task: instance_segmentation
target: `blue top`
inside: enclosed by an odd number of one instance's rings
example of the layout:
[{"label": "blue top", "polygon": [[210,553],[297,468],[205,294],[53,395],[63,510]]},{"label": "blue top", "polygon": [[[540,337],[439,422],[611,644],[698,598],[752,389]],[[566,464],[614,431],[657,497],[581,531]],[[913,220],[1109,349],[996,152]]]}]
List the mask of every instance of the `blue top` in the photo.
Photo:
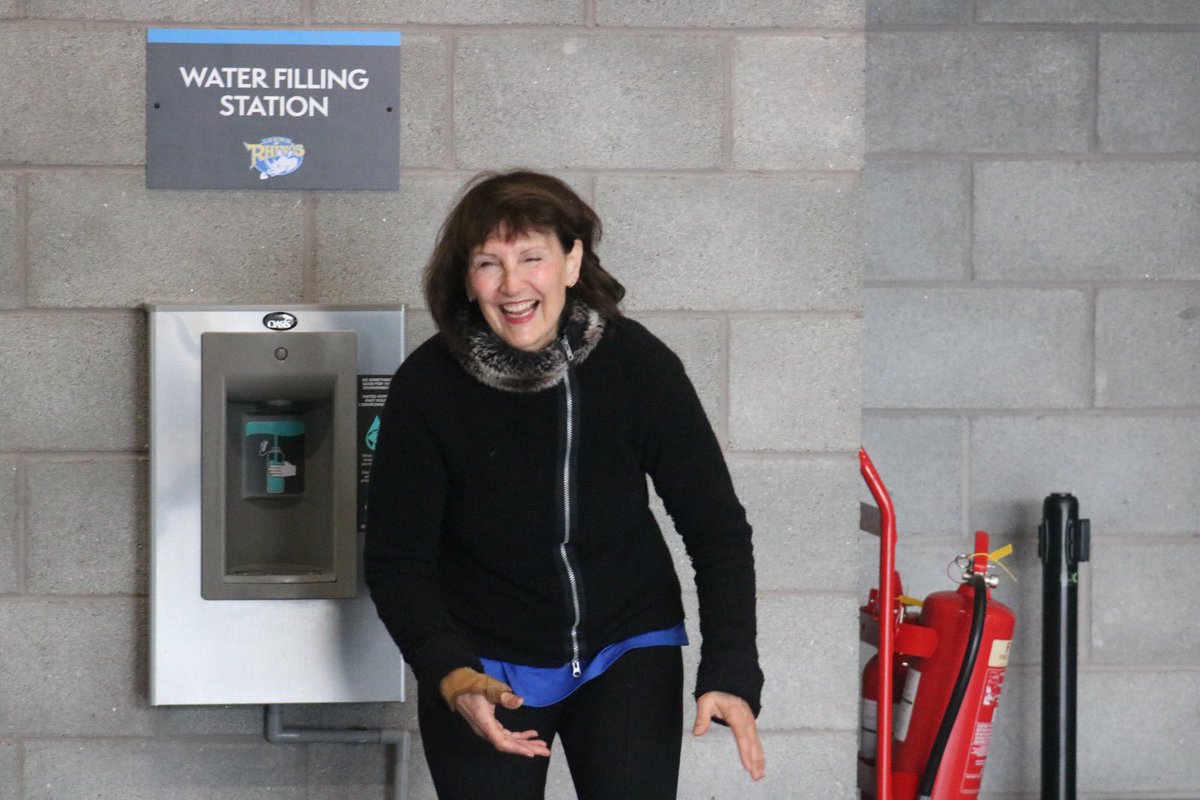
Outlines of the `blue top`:
[{"label": "blue top", "polygon": [[486,674],[511,686],[515,694],[523,698],[525,705],[532,707],[548,706],[563,700],[586,682],[604,673],[621,655],[630,650],[643,647],[666,645],[682,646],[689,644],[684,624],[681,622],[670,628],[638,634],[603,648],[591,658],[580,661],[582,673],[579,677],[573,677],[571,663],[556,667],[533,667],[484,658],[480,658]]}]

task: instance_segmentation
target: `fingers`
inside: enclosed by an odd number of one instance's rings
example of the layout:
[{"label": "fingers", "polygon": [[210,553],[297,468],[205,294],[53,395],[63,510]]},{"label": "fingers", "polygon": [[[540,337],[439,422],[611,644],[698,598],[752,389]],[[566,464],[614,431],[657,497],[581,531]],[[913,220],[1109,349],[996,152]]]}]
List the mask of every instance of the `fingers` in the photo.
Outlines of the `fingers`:
[{"label": "fingers", "polygon": [[497,723],[496,729],[485,737],[497,751],[528,757],[550,757],[550,751],[545,741],[539,738],[536,731],[511,732],[505,729]]},{"label": "fingers", "polygon": [[[482,695],[473,693],[459,696],[455,701],[455,706],[459,714],[464,717],[474,732],[487,741],[498,751],[528,757],[542,756],[549,757],[551,753],[546,742],[539,738],[536,731],[512,732],[503,727],[495,717],[495,706]],[[502,697],[505,707],[516,708],[523,704],[523,699],[510,693],[505,693],[508,697]]]},{"label": "fingers", "polygon": [[509,710],[514,710],[520,707],[524,702],[522,697],[516,695],[511,692],[505,692],[500,695],[499,703]]},{"label": "fingers", "polygon": [[708,692],[697,699],[697,715],[693,733],[698,736],[707,732],[714,716],[725,722],[730,728],[735,738],[741,764],[755,781],[761,780],[765,775],[765,756],[761,740],[758,734],[753,713],[747,703],[740,697],[720,692]]},{"label": "fingers", "polygon": [[726,718],[734,735],[742,765],[755,781],[761,780],[765,774],[765,757],[761,741],[757,733],[755,720],[747,707],[745,715],[735,712]]},{"label": "fingers", "polygon": [[706,693],[697,700],[697,710],[696,719],[693,728],[693,734],[696,736],[702,736],[709,730],[714,709],[716,704],[710,693]]}]

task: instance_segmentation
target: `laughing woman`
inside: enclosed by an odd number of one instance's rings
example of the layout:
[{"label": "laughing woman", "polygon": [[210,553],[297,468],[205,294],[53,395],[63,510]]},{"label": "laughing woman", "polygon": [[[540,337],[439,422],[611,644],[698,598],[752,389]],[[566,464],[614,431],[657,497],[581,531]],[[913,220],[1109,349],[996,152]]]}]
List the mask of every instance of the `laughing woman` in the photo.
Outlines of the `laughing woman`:
[{"label": "laughing woman", "polygon": [[681,646],[687,643],[680,589],[671,556],[649,506],[647,474],[682,538],[695,572],[702,642],[695,688],[697,735],[717,720],[731,727],[743,766],[756,781],[764,774],[764,756],[755,725],[762,682],[756,647],[755,592],[751,534],[714,434],[679,359],[662,342],[618,310],[625,289],[601,265],[594,249],[601,231],[598,216],[562,181],[536,172],[513,172],[476,178],[444,223],[425,274],[425,297],[439,332],[409,355],[395,375],[383,414],[370,490],[365,574],[379,614],[417,677],[419,725],[425,754],[440,798],[454,800],[542,798],[552,742],[559,736],[579,798],[656,800],[676,796],[683,722]]}]

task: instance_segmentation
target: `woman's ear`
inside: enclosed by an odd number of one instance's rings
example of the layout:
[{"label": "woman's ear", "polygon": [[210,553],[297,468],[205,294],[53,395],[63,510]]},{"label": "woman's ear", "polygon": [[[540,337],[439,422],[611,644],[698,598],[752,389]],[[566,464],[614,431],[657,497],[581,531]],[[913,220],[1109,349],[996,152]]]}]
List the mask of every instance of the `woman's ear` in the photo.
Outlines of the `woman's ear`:
[{"label": "woman's ear", "polygon": [[566,255],[567,278],[566,285],[568,288],[572,287],[578,282],[580,274],[583,252],[583,245],[581,240],[575,239],[572,248]]}]

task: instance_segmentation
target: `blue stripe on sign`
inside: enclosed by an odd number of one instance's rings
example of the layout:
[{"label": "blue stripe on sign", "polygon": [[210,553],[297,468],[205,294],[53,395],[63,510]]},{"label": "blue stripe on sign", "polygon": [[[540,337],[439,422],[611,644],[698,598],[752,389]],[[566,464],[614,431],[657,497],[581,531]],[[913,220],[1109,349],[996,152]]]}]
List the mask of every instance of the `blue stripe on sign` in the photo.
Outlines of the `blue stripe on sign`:
[{"label": "blue stripe on sign", "polygon": [[167,29],[149,28],[147,32],[147,43],[247,44],[306,45],[373,46],[401,46],[401,32],[312,30],[278,30],[216,29]]}]

